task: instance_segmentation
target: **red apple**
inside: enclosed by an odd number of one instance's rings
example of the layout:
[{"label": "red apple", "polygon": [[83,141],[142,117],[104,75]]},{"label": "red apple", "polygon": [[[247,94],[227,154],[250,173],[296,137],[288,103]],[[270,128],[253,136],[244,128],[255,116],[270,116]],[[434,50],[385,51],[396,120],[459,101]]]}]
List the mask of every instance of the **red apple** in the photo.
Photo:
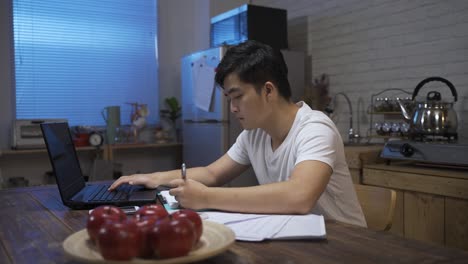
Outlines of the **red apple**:
[{"label": "red apple", "polygon": [[153,250],[151,246],[150,239],[150,232],[152,229],[156,221],[161,220],[155,217],[140,217],[138,218],[133,218],[135,219],[137,223],[138,231],[140,232],[142,240],[142,244],[139,251],[138,257],[147,258],[151,258],[153,255]]},{"label": "red apple", "polygon": [[130,260],[138,256],[142,243],[142,239],[141,234],[138,230],[136,219],[128,219],[122,222],[108,221],[103,224],[99,230],[97,238],[97,246],[104,259],[109,260]]},{"label": "red apple", "polygon": [[192,223],[188,220],[184,218],[174,219],[170,217],[167,217],[156,222],[150,233],[150,240],[155,256],[161,258],[168,258],[184,256],[188,254],[192,248],[196,234]]},{"label": "red apple", "polygon": [[203,232],[203,229],[202,220],[198,213],[192,210],[186,209],[182,209],[173,213],[172,214],[172,218],[176,219],[185,218],[191,221],[194,226],[196,234],[196,236],[194,242],[194,247],[198,242]]},{"label": "red apple", "polygon": [[156,217],[157,219],[161,219],[169,215],[168,214],[168,213],[164,207],[160,205],[155,204],[151,204],[149,205],[145,205],[140,208],[136,213],[135,216],[136,218],[149,217]]},{"label": "red apple", "polygon": [[113,206],[107,205],[103,205],[105,206],[100,206],[96,208],[89,214],[87,222],[87,229],[90,239],[93,243],[97,243],[96,242],[97,235],[101,226],[107,221],[124,221],[126,218],[126,214],[120,208]]}]

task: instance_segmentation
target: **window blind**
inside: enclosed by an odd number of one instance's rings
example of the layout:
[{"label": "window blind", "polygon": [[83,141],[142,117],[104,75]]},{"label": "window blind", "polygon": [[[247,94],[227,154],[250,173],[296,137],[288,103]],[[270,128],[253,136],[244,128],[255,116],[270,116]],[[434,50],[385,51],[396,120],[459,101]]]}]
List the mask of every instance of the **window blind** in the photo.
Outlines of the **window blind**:
[{"label": "window blind", "polygon": [[105,125],[101,113],[104,106],[121,105],[121,119],[123,124],[130,123],[131,102],[147,103],[150,111],[148,122],[158,122],[157,51],[157,19],[156,0],[141,0],[137,1],[121,0],[86,0],[74,1],[52,0],[13,0],[14,66],[14,77],[16,88],[16,118],[64,118],[69,120],[70,125]]}]

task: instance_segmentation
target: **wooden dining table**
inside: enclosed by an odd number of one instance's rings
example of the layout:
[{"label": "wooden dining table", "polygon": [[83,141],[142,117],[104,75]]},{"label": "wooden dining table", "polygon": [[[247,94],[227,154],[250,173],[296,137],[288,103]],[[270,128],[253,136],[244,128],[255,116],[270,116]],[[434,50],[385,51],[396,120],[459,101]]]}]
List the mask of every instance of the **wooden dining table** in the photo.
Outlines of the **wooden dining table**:
[{"label": "wooden dining table", "polygon": [[[376,231],[328,220],[326,224],[327,238],[322,240],[295,240],[281,241],[243,242],[237,241],[225,251],[217,255],[201,261],[201,263],[377,263],[468,263],[468,252],[459,249],[443,247],[439,245],[408,239],[383,231]],[[88,210],[72,210],[63,205],[56,186],[39,186],[22,188],[0,190],[0,263],[78,263],[75,259],[66,254],[62,244],[67,237],[76,232],[85,228]]]}]

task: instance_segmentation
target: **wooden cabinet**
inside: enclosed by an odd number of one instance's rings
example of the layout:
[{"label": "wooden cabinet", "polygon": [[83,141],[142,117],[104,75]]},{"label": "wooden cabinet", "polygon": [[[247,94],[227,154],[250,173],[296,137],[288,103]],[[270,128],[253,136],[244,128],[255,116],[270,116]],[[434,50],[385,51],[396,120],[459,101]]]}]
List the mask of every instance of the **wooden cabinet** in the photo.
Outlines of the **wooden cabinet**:
[{"label": "wooden cabinet", "polygon": [[445,199],[445,245],[453,247],[460,247],[468,250],[468,201],[463,199],[459,199],[447,197]]},{"label": "wooden cabinet", "polygon": [[419,240],[437,242],[435,243],[444,244],[444,197],[442,196],[427,194],[423,193],[406,191],[404,194],[404,233],[405,237]]},{"label": "wooden cabinet", "polygon": [[419,167],[401,164],[397,165],[374,164],[363,167],[362,183],[391,188],[397,190],[397,204],[393,228],[389,231],[409,238],[437,243],[452,247],[456,247],[468,250],[468,172],[464,170],[446,169]]},{"label": "wooden cabinet", "polygon": [[346,159],[348,166],[354,184],[360,184],[362,176],[362,171],[364,164],[373,163],[379,163],[379,155],[383,147],[384,146],[379,144],[373,145],[368,145],[362,144],[364,145],[357,145],[345,146],[344,150],[345,152]]}]

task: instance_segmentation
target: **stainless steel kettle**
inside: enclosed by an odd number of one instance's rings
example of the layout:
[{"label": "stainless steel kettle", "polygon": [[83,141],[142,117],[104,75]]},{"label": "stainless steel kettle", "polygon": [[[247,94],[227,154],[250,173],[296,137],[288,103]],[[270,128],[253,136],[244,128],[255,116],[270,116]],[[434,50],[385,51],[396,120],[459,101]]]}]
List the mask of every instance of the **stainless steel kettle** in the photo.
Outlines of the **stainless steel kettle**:
[{"label": "stainless steel kettle", "polygon": [[[412,96],[413,109],[411,115],[406,107],[400,100],[398,103],[405,118],[410,121],[410,135],[415,136],[435,135],[438,136],[454,136],[457,132],[457,115],[453,107],[454,104],[457,100],[457,92],[453,84],[444,78],[438,77],[431,77],[425,79],[418,84],[415,89]],[[440,93],[436,91],[431,91],[427,93],[426,101],[422,102],[415,102],[415,99],[420,89],[426,84],[434,81],[438,81],[447,85],[450,89],[454,98],[454,102],[443,102]]]}]

